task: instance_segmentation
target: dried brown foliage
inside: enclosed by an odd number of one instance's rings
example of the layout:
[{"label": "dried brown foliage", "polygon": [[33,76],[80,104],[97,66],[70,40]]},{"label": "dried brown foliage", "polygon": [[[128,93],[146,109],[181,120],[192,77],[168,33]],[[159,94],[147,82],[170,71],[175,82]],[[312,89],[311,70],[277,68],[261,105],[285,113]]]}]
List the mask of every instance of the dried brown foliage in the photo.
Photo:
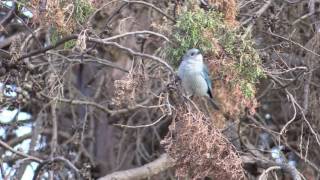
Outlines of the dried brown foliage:
[{"label": "dried brown foliage", "polygon": [[238,83],[239,77],[239,72],[236,72],[237,60],[232,58],[228,56],[216,39],[209,33],[204,32],[204,36],[211,40],[214,48],[213,53],[207,54],[206,58],[209,71],[211,73],[211,77],[216,77],[213,81],[213,93],[214,97],[221,105],[221,111],[215,111],[209,110],[211,116],[214,120],[216,127],[221,128],[225,127],[226,116],[230,119],[237,119],[243,115],[247,109],[250,114],[255,114],[255,110],[258,106],[258,103],[255,97],[245,97],[244,92],[242,91],[240,83]]},{"label": "dried brown foliage", "polygon": [[[208,67],[211,73],[213,77],[219,77],[213,82],[214,94],[215,96],[222,105],[222,112],[235,119],[243,115],[244,113],[244,107],[249,108],[251,114],[255,114],[255,109],[258,105],[256,100],[253,96],[252,98],[245,97],[239,83],[236,83],[238,78],[238,73],[234,71],[235,61],[228,57],[221,51],[218,50],[218,56],[212,56],[208,58]],[[224,72],[221,78],[221,73],[218,72]],[[220,73],[220,78],[219,76]]]},{"label": "dried brown foliage", "polygon": [[33,16],[32,21],[34,26],[47,27],[53,27],[59,32],[63,34],[69,34],[75,31],[79,23],[84,23],[80,25],[85,25],[85,16],[89,14],[92,9],[94,8],[94,4],[90,1],[82,0],[72,1],[68,0],[64,1],[54,0],[48,0],[44,1],[38,0],[33,0],[28,3],[28,7],[32,12]]},{"label": "dried brown foliage", "polygon": [[42,5],[40,4],[40,0],[34,0],[30,2],[30,6],[33,14],[35,16],[33,19],[33,23],[41,25],[39,26],[46,27],[53,26],[60,30],[61,31],[67,32],[71,30],[72,29],[73,23],[67,20],[68,18],[66,14],[68,10],[67,11],[68,8],[63,6],[62,3],[56,0],[50,0],[46,1],[47,3]]},{"label": "dried brown foliage", "polygon": [[215,128],[202,112],[190,111],[179,106],[176,117],[173,121],[169,128],[170,130],[166,138],[164,139],[163,144],[165,144],[166,150],[169,154],[176,162],[176,175],[179,177],[190,177],[193,179],[208,177],[216,179],[220,178],[225,179],[236,180],[243,179],[244,175],[241,163],[241,160],[232,145],[217,128]]},{"label": "dried brown foliage", "polygon": [[238,23],[236,19],[237,11],[237,0],[208,0],[209,5],[210,4],[213,4],[218,7],[219,10],[223,12],[225,16],[225,20],[230,26],[234,26],[238,25]]},{"label": "dried brown foliage", "polygon": [[146,81],[147,76],[145,75],[140,71],[142,73],[138,73],[138,71],[135,72],[137,73],[131,73],[127,76],[120,80],[115,80],[114,84],[115,88],[115,95],[113,99],[114,104],[119,107],[128,106],[132,105],[138,100],[137,97],[142,97],[138,95],[146,92],[142,92],[145,88],[145,90],[148,89]]}]

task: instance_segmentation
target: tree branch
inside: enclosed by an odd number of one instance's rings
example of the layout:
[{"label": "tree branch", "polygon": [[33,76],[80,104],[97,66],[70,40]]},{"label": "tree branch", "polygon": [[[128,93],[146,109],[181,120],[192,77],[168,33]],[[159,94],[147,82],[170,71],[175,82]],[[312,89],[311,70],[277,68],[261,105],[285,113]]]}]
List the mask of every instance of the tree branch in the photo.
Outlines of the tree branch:
[{"label": "tree branch", "polygon": [[143,179],[157,174],[169,168],[174,166],[175,164],[174,160],[170,158],[168,154],[162,154],[159,158],[151,162],[140,167],[127,170],[114,172],[98,179],[99,180],[126,180]]},{"label": "tree branch", "polygon": [[18,151],[14,149],[10,146],[4,142],[0,140],[0,146],[1,146],[6,149],[10,151],[11,151],[11,152],[23,157],[28,158],[33,161],[40,163],[44,160],[42,160],[36,157],[32,156],[29,155],[22,152]]},{"label": "tree branch", "polygon": [[10,22],[14,17],[15,11],[16,13],[18,9],[17,2],[15,1],[13,1],[13,5],[12,8],[7,14],[0,22],[0,26],[4,27],[5,26],[9,23],[10,23]]},{"label": "tree branch", "polygon": [[172,17],[168,15],[159,8],[155,6],[154,5],[147,2],[142,1],[126,0],[121,0],[128,3],[133,3],[140,4],[148,6],[152,8],[161,14],[166,17],[173,22],[176,23],[176,20]]}]

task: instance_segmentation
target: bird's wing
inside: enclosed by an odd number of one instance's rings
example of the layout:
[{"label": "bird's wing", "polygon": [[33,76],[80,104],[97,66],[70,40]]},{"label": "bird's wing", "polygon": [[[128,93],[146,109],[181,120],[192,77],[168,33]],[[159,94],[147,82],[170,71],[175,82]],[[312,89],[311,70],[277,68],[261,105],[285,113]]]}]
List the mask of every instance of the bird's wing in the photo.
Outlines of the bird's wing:
[{"label": "bird's wing", "polygon": [[212,94],[212,83],[210,78],[208,69],[206,65],[204,65],[203,68],[202,75],[206,82],[208,86],[208,93],[211,98],[213,97]]}]

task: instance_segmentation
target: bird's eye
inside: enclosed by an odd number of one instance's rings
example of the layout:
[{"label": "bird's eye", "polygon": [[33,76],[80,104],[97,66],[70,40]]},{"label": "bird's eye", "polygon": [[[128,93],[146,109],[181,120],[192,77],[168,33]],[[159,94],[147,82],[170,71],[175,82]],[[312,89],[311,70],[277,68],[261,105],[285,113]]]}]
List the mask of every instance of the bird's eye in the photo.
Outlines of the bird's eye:
[{"label": "bird's eye", "polygon": [[191,53],[191,56],[194,56],[194,53]]}]

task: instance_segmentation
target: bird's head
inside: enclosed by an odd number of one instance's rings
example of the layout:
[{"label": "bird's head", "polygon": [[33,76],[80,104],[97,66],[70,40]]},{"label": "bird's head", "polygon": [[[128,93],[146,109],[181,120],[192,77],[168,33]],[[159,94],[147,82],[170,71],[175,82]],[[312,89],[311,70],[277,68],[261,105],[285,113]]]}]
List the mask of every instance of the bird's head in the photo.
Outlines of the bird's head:
[{"label": "bird's head", "polygon": [[203,61],[203,57],[199,49],[193,48],[191,49],[189,49],[183,57],[183,60],[195,63],[200,62],[202,63]]}]

